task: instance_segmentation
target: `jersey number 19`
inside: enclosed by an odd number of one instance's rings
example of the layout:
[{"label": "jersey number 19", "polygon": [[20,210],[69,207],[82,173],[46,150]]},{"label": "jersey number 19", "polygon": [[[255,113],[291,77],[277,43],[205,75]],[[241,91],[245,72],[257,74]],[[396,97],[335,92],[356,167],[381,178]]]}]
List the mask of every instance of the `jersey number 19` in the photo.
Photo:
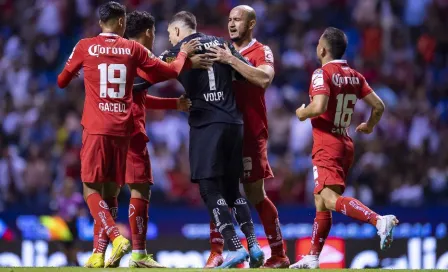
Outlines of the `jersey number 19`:
[{"label": "jersey number 19", "polygon": [[[109,97],[110,98],[124,98],[126,91],[126,77],[127,69],[124,64],[109,64],[103,63],[98,65],[98,69],[100,70],[100,97],[103,98]],[[118,92],[113,88],[107,88],[108,83],[113,84],[118,84]],[[116,71],[118,71],[119,75],[118,77],[114,76]]]}]

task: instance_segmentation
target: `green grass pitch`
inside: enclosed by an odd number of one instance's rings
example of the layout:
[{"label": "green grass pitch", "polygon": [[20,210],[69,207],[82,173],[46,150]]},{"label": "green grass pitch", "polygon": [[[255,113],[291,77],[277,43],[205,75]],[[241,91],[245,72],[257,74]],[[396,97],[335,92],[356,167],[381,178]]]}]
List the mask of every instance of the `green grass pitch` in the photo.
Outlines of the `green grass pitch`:
[{"label": "green grass pitch", "polygon": [[[132,269],[128,268],[102,269],[96,269],[77,267],[69,267],[51,268],[45,267],[33,268],[27,267],[25,268],[0,268],[0,272],[79,272],[77,271],[85,272],[89,271],[100,272],[111,272],[115,271],[120,272],[135,272],[139,271],[160,272],[176,271],[179,272],[187,272],[208,271],[203,269],[175,269],[171,268],[163,269]],[[394,271],[392,272],[407,271],[411,270],[397,270],[375,269],[324,269],[314,269],[313,272],[325,271],[330,272],[345,272],[350,271],[359,272],[363,271],[374,272]],[[279,272],[279,269],[226,269],[223,271],[230,272],[241,272],[241,270],[244,270],[252,272]],[[442,271],[440,270],[417,270],[420,271]]]}]

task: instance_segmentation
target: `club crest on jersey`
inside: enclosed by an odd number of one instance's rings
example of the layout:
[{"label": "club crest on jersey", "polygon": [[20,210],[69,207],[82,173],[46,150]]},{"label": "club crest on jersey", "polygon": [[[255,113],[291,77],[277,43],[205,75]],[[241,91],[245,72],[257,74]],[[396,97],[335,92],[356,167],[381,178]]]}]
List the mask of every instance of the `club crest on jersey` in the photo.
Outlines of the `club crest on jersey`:
[{"label": "club crest on jersey", "polygon": [[167,57],[165,60],[166,63],[174,62],[173,61],[177,58],[173,56],[174,57]]},{"label": "club crest on jersey", "polygon": [[340,74],[333,74],[332,77],[332,82],[335,86],[342,87],[340,86],[349,84],[352,85],[356,85],[360,84],[360,81],[358,77],[349,77],[343,76]]},{"label": "club crest on jersey", "polygon": [[155,56],[150,50],[146,49],[147,53],[148,51],[148,56],[151,58],[155,58]]},{"label": "club crest on jersey", "polygon": [[273,54],[271,50],[268,46],[264,46],[263,49],[264,49],[265,57],[265,61],[268,62],[273,63],[274,61]]},{"label": "club crest on jersey", "polygon": [[88,51],[89,55],[96,57],[99,57],[99,55],[131,55],[131,50],[128,48],[108,47],[104,47],[100,45],[96,44],[92,44],[94,45],[89,46]]},{"label": "club crest on jersey", "polygon": [[316,89],[324,87],[323,71],[320,69],[319,69],[315,71],[312,76],[312,83],[313,89]]}]

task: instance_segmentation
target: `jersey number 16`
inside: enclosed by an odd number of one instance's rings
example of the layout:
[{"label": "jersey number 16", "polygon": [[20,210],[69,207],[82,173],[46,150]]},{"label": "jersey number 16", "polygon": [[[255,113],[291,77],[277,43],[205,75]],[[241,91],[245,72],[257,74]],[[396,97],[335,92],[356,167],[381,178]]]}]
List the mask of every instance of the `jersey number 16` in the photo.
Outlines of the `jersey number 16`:
[{"label": "jersey number 16", "polygon": [[337,127],[345,127],[343,128],[349,127],[350,123],[351,123],[352,115],[354,111],[354,106],[357,100],[357,99],[356,95],[352,94],[340,94],[336,96],[337,100],[337,104],[335,116],[334,121],[334,125]]},{"label": "jersey number 16", "polygon": [[[103,63],[98,65],[98,69],[100,70],[100,98],[107,98],[105,97],[114,98],[124,98],[126,91],[126,77],[127,69],[124,64],[109,64]],[[113,88],[107,88],[108,83],[113,84],[118,84],[118,92]],[[116,71],[119,71],[119,77],[114,76]]]}]

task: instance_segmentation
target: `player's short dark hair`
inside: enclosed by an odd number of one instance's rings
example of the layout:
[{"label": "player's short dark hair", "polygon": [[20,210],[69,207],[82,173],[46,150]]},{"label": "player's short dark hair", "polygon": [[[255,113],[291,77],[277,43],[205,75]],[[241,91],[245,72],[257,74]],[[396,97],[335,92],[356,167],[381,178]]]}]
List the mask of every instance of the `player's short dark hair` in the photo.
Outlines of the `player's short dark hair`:
[{"label": "player's short dark hair", "polygon": [[126,36],[130,38],[134,38],[136,37],[143,32],[146,32],[147,29],[151,29],[153,28],[155,24],[155,20],[153,16],[149,13],[145,11],[134,11],[132,12],[127,14],[126,21]]},{"label": "player's short dark hair", "polygon": [[111,1],[104,4],[99,7],[99,17],[102,22],[107,22],[112,19],[116,19],[122,17],[126,15],[126,10],[125,6],[119,3],[112,1]]},{"label": "player's short dark hair", "polygon": [[169,23],[170,24],[171,24],[178,21],[185,23],[190,29],[196,30],[197,24],[195,15],[190,12],[186,11],[183,11],[179,12],[174,15]]},{"label": "player's short dark hair", "polygon": [[330,48],[329,49],[331,56],[335,59],[341,59],[345,53],[347,47],[347,43],[348,43],[347,37],[343,31],[337,28],[331,27],[327,27],[329,28],[326,28],[322,36],[327,42]]}]

